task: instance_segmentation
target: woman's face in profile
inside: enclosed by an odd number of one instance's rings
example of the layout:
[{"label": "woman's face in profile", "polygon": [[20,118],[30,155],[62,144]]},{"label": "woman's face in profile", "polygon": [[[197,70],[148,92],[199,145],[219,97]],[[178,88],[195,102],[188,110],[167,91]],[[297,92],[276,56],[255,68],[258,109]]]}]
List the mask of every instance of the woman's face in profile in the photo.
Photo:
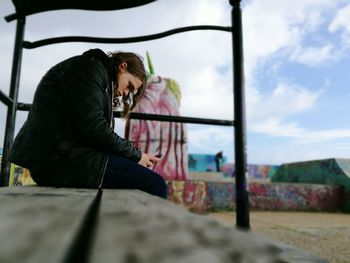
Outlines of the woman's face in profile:
[{"label": "woman's face in profile", "polygon": [[134,94],[136,94],[138,90],[141,86],[142,85],[142,81],[127,71],[127,64],[122,62],[119,66],[119,71],[117,74],[117,80],[116,87],[114,91],[114,96],[117,97],[123,96],[124,97],[128,97],[130,92]]}]

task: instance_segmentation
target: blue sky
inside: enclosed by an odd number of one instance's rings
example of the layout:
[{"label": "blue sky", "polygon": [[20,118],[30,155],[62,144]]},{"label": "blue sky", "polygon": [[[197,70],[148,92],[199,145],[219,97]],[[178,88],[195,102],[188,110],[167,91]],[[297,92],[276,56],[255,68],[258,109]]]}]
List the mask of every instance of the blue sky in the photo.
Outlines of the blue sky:
[{"label": "blue sky", "polygon": [[[248,163],[263,164],[275,164],[327,158],[350,158],[350,124],[348,120],[350,92],[348,88],[350,81],[350,2],[345,0],[242,0],[243,16],[246,102],[247,110],[247,149]],[[181,115],[208,118],[233,119],[231,37],[229,33],[212,31],[200,31],[173,36],[155,41],[123,45],[107,45],[80,43],[58,44],[32,50],[24,50],[20,93],[19,100],[30,103],[37,83],[48,68],[67,57],[81,53],[86,49],[98,47],[104,50],[130,50],[145,56],[145,52],[149,50],[157,75],[175,79],[182,89]],[[230,25],[230,6],[226,0],[160,0],[149,5],[135,9],[102,13],[75,10],[50,12],[34,15],[27,18],[25,39],[31,41],[63,35],[77,35],[111,37],[123,37],[157,33],[177,27],[197,24]],[[233,128],[202,125],[188,125],[189,153],[214,153],[222,149],[229,160],[233,162]],[[7,94],[9,88],[15,26],[15,22],[7,23],[3,19],[0,23],[0,89]],[[10,0],[0,2],[0,13],[2,17],[15,12]],[[2,144],[6,109],[0,105],[0,143]],[[26,113],[18,112],[16,132],[26,119]],[[118,121],[117,132],[123,134],[123,122]]]}]

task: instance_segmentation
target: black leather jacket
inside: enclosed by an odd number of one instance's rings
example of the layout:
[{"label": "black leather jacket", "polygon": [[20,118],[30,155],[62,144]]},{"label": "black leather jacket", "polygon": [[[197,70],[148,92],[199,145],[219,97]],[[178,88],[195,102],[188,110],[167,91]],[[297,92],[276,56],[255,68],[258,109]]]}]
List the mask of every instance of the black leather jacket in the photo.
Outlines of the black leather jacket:
[{"label": "black leather jacket", "polygon": [[112,67],[106,54],[98,49],[86,51],[83,55],[70,58],[58,64],[49,70],[39,83],[28,118],[19,132],[11,148],[9,155],[10,161],[16,164],[29,169],[34,180],[40,185],[80,187],[99,187],[104,174],[108,155],[113,154],[123,156],[136,162],[141,159],[141,152],[129,142],[118,136],[113,130],[114,122],[112,107],[112,81],[115,77],[116,72]]}]

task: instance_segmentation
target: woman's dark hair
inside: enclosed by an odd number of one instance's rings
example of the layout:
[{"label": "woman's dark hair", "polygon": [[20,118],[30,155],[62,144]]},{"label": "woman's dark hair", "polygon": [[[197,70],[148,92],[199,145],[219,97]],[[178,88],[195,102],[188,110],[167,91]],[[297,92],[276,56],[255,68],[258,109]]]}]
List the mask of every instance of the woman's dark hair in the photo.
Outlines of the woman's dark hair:
[{"label": "woman's dark hair", "polygon": [[133,109],[140,98],[145,88],[146,82],[146,73],[145,68],[143,62],[143,58],[139,55],[135,53],[129,52],[124,52],[118,51],[116,52],[108,52],[108,56],[113,67],[119,73],[119,65],[124,62],[127,63],[127,70],[128,72],[142,81],[141,87],[140,87],[135,95],[134,93],[131,99],[130,97],[132,93],[130,91],[128,98],[122,100],[122,105],[120,105],[119,100],[115,106],[120,106],[124,109],[121,114],[125,117],[128,116],[129,112]]}]

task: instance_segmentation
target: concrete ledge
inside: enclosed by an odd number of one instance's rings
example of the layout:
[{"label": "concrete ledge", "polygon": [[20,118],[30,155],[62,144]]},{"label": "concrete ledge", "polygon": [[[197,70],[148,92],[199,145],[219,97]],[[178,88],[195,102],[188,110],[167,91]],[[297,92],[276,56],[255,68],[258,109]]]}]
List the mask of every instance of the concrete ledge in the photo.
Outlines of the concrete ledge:
[{"label": "concrete ledge", "polygon": [[54,262],[63,262],[70,247],[84,219],[86,212],[96,193],[96,190],[50,188],[33,186],[26,186],[24,187],[8,187],[0,188],[0,262]]},{"label": "concrete ledge", "polygon": [[98,230],[95,239],[95,244],[92,254],[92,262],[140,262],[155,263],[159,262],[174,263],[182,262],[191,263],[200,263],[255,262],[326,262],[306,252],[287,245],[281,244],[266,237],[256,235],[252,233],[239,231],[226,224],[203,215],[198,215],[190,213],[185,209],[167,201],[157,198],[136,190],[132,191],[122,190],[104,190],[102,199]]},{"label": "concrete ledge", "polygon": [[[147,194],[136,190],[105,190],[99,192],[95,190],[30,187],[20,187],[16,188],[0,188],[0,195],[1,212],[0,217],[0,262],[85,262],[76,256],[72,261],[66,259],[72,248],[80,248],[74,244],[87,240],[91,240],[91,246],[86,246],[76,254],[93,262],[180,263],[178,262],[194,263],[263,262],[326,262],[308,253],[252,233],[239,231],[220,221],[206,216],[189,213],[186,209],[168,201]],[[95,230],[79,240],[84,224]],[[86,224],[86,217],[95,216],[88,211],[94,211],[97,220],[90,224]],[[98,209],[90,209],[92,203],[98,203]],[[96,199],[96,193],[100,193],[100,198]]]}]

